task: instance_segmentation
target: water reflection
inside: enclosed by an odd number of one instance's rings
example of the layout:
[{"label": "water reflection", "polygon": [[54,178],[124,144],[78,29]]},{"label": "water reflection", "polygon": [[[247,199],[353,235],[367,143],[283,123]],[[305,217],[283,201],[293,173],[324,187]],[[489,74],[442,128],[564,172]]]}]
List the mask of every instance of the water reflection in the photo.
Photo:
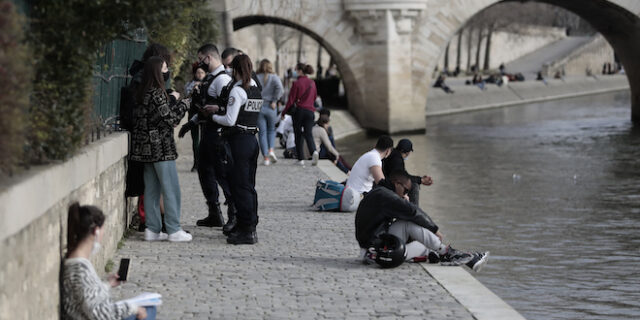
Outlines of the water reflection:
[{"label": "water reflection", "polygon": [[[414,174],[430,174],[434,179],[434,186],[421,188],[421,204],[439,223],[448,240],[460,248],[492,250],[491,263],[476,277],[529,319],[640,319],[640,132],[630,124],[629,93],[617,93],[457,115],[427,120],[427,134],[411,136],[415,151],[407,161],[408,170]],[[374,145],[375,138],[356,138],[341,142],[340,150],[349,150],[345,157],[351,162]]]}]

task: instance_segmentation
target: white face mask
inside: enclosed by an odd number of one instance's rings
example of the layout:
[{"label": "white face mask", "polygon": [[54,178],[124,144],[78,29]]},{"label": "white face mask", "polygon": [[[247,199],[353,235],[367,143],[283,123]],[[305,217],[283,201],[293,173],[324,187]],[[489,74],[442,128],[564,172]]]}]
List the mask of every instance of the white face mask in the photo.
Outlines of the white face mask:
[{"label": "white face mask", "polygon": [[91,254],[92,256],[98,253],[101,248],[101,245],[98,240],[98,237],[100,233],[100,230],[96,230],[93,246]]},{"label": "white face mask", "polygon": [[225,69],[226,74],[230,76],[232,76],[233,70],[233,69],[229,67]]},{"label": "white face mask", "polygon": [[407,156],[403,157],[403,160],[407,160],[409,156],[408,154]]}]

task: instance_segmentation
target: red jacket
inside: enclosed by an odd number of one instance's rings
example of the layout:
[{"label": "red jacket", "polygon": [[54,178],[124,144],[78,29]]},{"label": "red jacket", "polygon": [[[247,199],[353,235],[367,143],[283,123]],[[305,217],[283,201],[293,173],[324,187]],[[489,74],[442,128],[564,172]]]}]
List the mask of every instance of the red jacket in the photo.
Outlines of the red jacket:
[{"label": "red jacket", "polygon": [[[299,76],[297,80],[293,84],[290,90],[287,103],[285,108],[281,114],[286,114],[287,110],[291,107],[294,102],[296,102],[298,107],[312,111],[315,111],[314,103],[317,97],[317,92],[314,81],[305,76]],[[305,93],[309,87],[311,87],[306,94]]]}]

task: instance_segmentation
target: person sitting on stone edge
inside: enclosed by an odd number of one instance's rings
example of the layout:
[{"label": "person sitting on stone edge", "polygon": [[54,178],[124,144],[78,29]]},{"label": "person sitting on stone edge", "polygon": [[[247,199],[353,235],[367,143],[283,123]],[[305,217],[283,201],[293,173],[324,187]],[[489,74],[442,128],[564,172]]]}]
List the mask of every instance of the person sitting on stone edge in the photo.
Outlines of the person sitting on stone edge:
[{"label": "person sitting on stone edge", "polygon": [[439,228],[427,214],[417,206],[410,202],[407,195],[412,188],[411,179],[407,171],[397,171],[391,173],[387,178],[382,180],[362,199],[356,213],[355,224],[355,235],[361,249],[360,257],[364,263],[372,262],[374,258],[370,256],[369,250],[377,236],[383,233],[389,233],[399,238],[402,242],[406,243],[405,260],[423,261],[428,255],[430,262],[439,262],[444,265],[466,265],[475,271],[479,271],[488,259],[489,252],[482,252],[470,253],[459,251],[443,243],[444,237]]},{"label": "person sitting on stone edge", "polygon": [[[387,176],[392,172],[399,171],[405,171],[405,162],[412,152],[413,152],[412,143],[409,139],[401,139],[398,143],[396,147],[387,158],[383,159],[382,164],[383,173]],[[408,196],[411,202],[419,207],[419,192],[421,184],[428,186],[433,183],[431,177],[424,175],[422,177],[418,176],[410,175],[412,183],[412,188]]]}]

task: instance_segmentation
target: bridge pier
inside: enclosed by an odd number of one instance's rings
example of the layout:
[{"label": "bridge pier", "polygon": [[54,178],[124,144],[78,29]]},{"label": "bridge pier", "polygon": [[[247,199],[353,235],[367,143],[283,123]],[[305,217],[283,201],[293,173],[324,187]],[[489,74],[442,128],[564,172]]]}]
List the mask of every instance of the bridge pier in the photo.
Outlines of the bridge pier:
[{"label": "bridge pier", "polygon": [[353,112],[364,128],[393,133],[407,131],[423,130],[425,126],[424,116],[425,112],[424,103],[418,104],[413,103],[414,88],[411,75],[412,65],[412,34],[415,20],[426,7],[426,1],[386,1],[350,0],[345,3],[345,9],[356,21],[358,33],[361,37],[363,46],[364,72],[360,84],[364,96],[362,108],[351,108]]}]

